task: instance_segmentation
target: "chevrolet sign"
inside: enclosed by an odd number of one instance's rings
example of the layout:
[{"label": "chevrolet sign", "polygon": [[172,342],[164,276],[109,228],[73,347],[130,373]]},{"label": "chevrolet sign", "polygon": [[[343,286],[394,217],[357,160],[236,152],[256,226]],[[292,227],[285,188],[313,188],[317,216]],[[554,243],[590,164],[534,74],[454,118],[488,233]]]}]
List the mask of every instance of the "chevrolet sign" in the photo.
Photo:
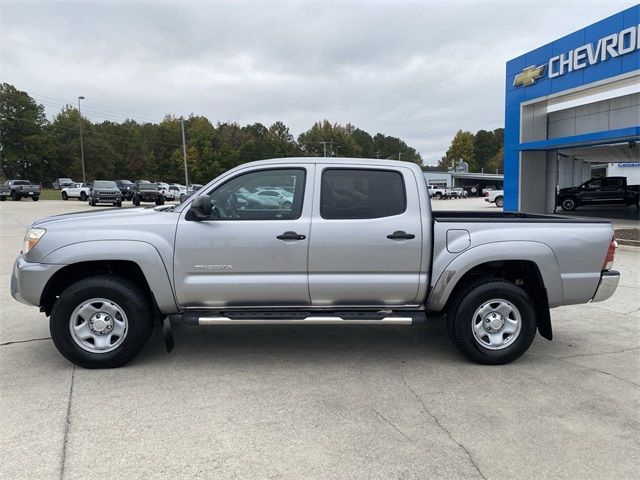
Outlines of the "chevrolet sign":
[{"label": "chevrolet sign", "polygon": [[625,28],[619,32],[601,38],[596,42],[587,44],[553,57],[544,65],[527,67],[514,78],[513,87],[528,86],[533,84],[547,72],[548,78],[556,78],[570,72],[576,71],[609,59],[614,58],[640,50],[640,25]]}]

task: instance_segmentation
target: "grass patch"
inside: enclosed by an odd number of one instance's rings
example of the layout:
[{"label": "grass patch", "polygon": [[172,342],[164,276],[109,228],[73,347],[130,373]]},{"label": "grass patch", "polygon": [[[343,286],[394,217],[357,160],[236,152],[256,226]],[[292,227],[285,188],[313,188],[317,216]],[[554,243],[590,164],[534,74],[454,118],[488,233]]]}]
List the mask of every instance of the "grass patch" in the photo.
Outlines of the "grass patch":
[{"label": "grass patch", "polygon": [[60,200],[62,199],[60,190],[48,189],[43,189],[41,190],[40,199],[43,200]]}]

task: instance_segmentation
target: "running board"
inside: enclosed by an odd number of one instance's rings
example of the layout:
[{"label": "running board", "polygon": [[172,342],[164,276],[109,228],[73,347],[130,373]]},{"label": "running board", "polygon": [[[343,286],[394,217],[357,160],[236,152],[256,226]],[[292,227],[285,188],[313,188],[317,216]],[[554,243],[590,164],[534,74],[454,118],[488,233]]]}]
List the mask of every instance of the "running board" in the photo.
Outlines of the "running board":
[{"label": "running board", "polygon": [[263,325],[267,324],[272,325],[365,325],[386,324],[409,325],[413,323],[412,317],[386,317],[379,319],[359,319],[357,320],[331,316],[311,316],[301,319],[237,319],[226,317],[200,317],[198,320],[198,325]]},{"label": "running board", "polygon": [[175,323],[206,326],[213,325],[410,325],[425,322],[425,315],[423,311],[415,311],[393,312],[389,310],[381,311],[356,311],[312,313],[307,311],[303,312],[290,311],[286,312],[242,311],[209,312],[203,311],[197,312],[191,311],[185,312],[182,316],[177,318],[172,316]]}]

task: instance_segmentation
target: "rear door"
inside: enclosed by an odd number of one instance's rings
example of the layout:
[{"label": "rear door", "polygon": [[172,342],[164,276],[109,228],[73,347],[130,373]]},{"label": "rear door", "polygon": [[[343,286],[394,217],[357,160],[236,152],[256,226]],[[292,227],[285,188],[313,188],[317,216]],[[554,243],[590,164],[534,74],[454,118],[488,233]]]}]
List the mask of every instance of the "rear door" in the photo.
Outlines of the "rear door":
[{"label": "rear door", "polygon": [[313,209],[309,258],[309,287],[312,306],[352,305],[357,306],[408,305],[415,301],[418,293],[422,243],[422,224],[415,176],[410,168],[361,167],[357,168],[334,165],[319,164],[316,168],[315,190],[320,191]]}]

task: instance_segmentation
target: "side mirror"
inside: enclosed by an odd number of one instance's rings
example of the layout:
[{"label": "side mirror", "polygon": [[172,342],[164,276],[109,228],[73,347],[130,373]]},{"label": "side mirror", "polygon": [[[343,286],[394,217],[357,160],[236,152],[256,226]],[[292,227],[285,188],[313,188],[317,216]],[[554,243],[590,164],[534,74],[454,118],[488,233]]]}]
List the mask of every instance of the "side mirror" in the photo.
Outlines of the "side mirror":
[{"label": "side mirror", "polygon": [[185,218],[190,221],[199,221],[204,220],[209,218],[211,214],[212,208],[211,198],[207,195],[203,195],[198,197],[194,199],[190,205],[189,210]]}]

